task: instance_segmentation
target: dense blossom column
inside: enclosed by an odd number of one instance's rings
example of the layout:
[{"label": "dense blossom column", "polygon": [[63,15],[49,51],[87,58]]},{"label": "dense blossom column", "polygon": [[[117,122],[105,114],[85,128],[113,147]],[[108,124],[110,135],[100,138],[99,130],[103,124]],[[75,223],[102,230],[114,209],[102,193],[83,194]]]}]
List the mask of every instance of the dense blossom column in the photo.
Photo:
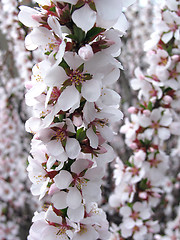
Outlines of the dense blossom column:
[{"label": "dense blossom column", "polygon": [[[117,208],[122,219],[120,226],[113,225],[111,239],[128,239],[130,238],[139,240],[150,239],[154,239],[154,233],[158,232],[160,227],[157,221],[153,221],[153,216],[158,217],[158,210],[157,206],[161,206],[165,207],[168,200],[167,196],[168,186],[171,181],[166,176],[170,162],[170,157],[166,153],[166,146],[165,142],[171,137],[171,134],[179,135],[180,124],[177,112],[179,109],[179,94],[180,84],[179,80],[180,68],[179,46],[180,42],[180,19],[179,15],[180,7],[179,1],[162,1],[161,4],[157,4],[157,8],[155,14],[155,31],[152,35],[150,40],[144,45],[147,52],[147,60],[150,65],[147,71],[144,75],[138,67],[135,71],[136,78],[131,81],[131,85],[134,90],[138,90],[138,107],[129,107],[130,120],[126,119],[125,125],[121,128],[120,132],[125,134],[126,138],[126,144],[133,150],[133,154],[125,164],[119,159],[117,159],[116,166],[114,173],[116,184],[115,191],[110,198],[110,205]],[[164,232],[163,225],[161,231],[168,235],[169,236],[163,237],[156,235],[156,239],[178,239],[179,231],[177,224],[179,215],[174,222],[167,224],[168,228]],[[178,183],[175,187],[179,188]],[[179,181],[177,176],[177,183]]]},{"label": "dense blossom column", "polygon": [[119,79],[121,64],[114,57],[119,56],[121,44],[120,38],[127,28],[127,22],[122,12],[122,7],[127,7],[135,1],[131,0],[96,1],[68,0],[64,1],[54,0],[36,1],[40,7],[35,9],[24,6],[20,6],[19,20],[27,26],[33,28],[25,40],[26,49],[33,50],[39,48],[44,54],[44,60],[36,64],[33,68],[33,73],[30,81],[26,83],[27,92],[26,97],[26,104],[33,107],[34,116],[26,122],[26,130],[34,134],[31,145],[31,154],[28,169],[29,177],[33,184],[31,188],[32,194],[41,198],[47,198],[49,203],[43,211],[35,214],[28,240],[41,239],[71,239],[75,240],[86,239],[108,239],[108,223],[104,212],[96,206],[101,197],[101,185],[107,163],[113,160],[114,156],[113,149],[106,143],[112,140],[113,133],[109,125],[122,119],[122,114],[119,108],[120,96],[110,88]]}]

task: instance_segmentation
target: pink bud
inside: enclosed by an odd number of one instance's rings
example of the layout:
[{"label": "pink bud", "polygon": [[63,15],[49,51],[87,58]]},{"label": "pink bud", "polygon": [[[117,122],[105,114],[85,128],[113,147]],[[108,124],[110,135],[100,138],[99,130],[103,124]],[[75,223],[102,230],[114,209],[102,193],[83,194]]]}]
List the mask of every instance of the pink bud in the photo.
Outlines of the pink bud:
[{"label": "pink bud", "polygon": [[177,183],[175,183],[175,189],[180,189],[180,185],[177,181]]},{"label": "pink bud", "polygon": [[35,21],[40,22],[42,22],[42,18],[41,17],[43,16],[36,14],[38,15],[32,15],[32,17]]},{"label": "pink bud", "polygon": [[50,187],[48,194],[51,195],[52,195],[57,192],[59,191],[59,190],[54,182]]},{"label": "pink bud", "polygon": [[105,141],[105,139],[100,135],[102,134],[97,133],[98,139],[98,140],[99,145],[102,145]]},{"label": "pink bud", "polygon": [[128,112],[132,114],[135,113],[136,113],[136,108],[132,106],[128,108]]},{"label": "pink bud", "polygon": [[173,55],[172,58],[172,60],[177,61],[179,61],[179,55]]},{"label": "pink bud", "polygon": [[163,97],[163,99],[166,104],[170,104],[172,101],[173,100],[171,96],[167,95]]},{"label": "pink bud", "polygon": [[25,87],[27,90],[31,89],[33,85],[32,84],[29,80],[28,82],[25,82]]},{"label": "pink bud", "polygon": [[151,151],[152,153],[156,150],[152,147],[150,147],[149,151],[150,149],[150,153]]},{"label": "pink bud", "polygon": [[149,117],[151,113],[150,110],[146,109],[147,110],[143,110],[143,114],[147,117]]},{"label": "pink bud", "polygon": [[130,143],[130,148],[133,150],[137,149],[137,144],[136,143],[132,143],[131,145]]},{"label": "pink bud", "polygon": [[141,192],[140,191],[139,196],[141,199],[146,199],[147,197],[147,193],[145,192]]},{"label": "pink bud", "polygon": [[94,54],[91,46],[87,44],[86,45],[80,48],[78,52],[79,56],[84,60],[86,61],[92,58]]},{"label": "pink bud", "polygon": [[80,127],[82,124],[82,118],[79,114],[79,116],[74,115],[73,118],[73,123],[76,127]]},{"label": "pink bud", "polygon": [[99,151],[98,152],[99,154],[103,154],[107,152],[107,151],[104,147],[100,146],[99,147]]}]

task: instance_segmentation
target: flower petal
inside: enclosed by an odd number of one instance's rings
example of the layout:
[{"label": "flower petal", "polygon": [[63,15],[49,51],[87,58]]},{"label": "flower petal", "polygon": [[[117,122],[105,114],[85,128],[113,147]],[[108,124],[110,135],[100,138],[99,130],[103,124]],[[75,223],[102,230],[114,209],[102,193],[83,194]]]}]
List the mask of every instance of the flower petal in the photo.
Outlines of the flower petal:
[{"label": "flower petal", "polygon": [[54,177],[54,181],[56,185],[59,189],[64,189],[68,188],[70,184],[73,180],[72,176],[69,172],[65,170],[61,170],[59,174],[58,174]]},{"label": "flower petal", "polygon": [[79,190],[75,187],[71,187],[70,189],[69,187],[69,191],[67,195],[67,202],[68,206],[72,209],[76,209],[76,208],[80,207],[82,201],[82,197]]},{"label": "flower petal", "polygon": [[80,144],[79,144],[78,140],[77,140],[73,138],[67,138],[67,140],[65,148],[67,154],[70,159],[75,159],[79,154],[81,150]]},{"label": "flower petal", "polygon": [[61,110],[66,111],[70,109],[72,107],[78,102],[80,101],[79,97],[79,93],[77,89],[73,86],[70,86],[68,87],[63,91],[58,99],[58,100],[55,107],[57,113],[58,112]]},{"label": "flower petal", "polygon": [[[91,29],[94,25],[96,21],[96,15],[95,11],[94,11],[90,8],[88,4],[85,4],[84,6],[79,9],[75,11],[74,12],[72,15],[72,19],[77,26],[86,32]],[[83,22],[82,20],[83,18]]]},{"label": "flower petal", "polygon": [[[90,102],[94,102],[100,97],[101,91],[101,84],[100,80],[93,79],[88,81],[87,81],[82,84],[82,88],[81,91],[82,95],[86,100]],[[95,90],[96,88],[96,92]]]},{"label": "flower petal", "polygon": [[66,192],[62,191],[57,193],[56,193],[53,195],[51,200],[54,205],[55,208],[59,209],[63,209],[67,207],[68,206],[66,202],[67,194]]}]

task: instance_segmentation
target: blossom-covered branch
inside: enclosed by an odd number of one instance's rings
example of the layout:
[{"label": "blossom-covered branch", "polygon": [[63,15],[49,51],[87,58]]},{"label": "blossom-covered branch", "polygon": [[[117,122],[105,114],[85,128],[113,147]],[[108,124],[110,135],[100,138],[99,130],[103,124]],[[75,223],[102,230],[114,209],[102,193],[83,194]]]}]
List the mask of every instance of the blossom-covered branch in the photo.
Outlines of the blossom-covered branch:
[{"label": "blossom-covered branch", "polygon": [[131,81],[131,85],[133,89],[138,91],[139,107],[129,107],[129,113],[132,115],[130,120],[126,119],[125,125],[121,127],[121,133],[125,133],[126,139],[126,144],[133,150],[133,154],[125,164],[119,159],[117,159],[116,168],[114,174],[116,181],[116,186],[115,191],[110,198],[110,205],[117,208],[122,218],[122,222],[119,226],[115,228],[112,238],[116,236],[125,239],[132,237],[132,239],[144,240],[144,238],[153,239],[153,234],[159,231],[159,225],[157,221],[152,221],[155,214],[154,210],[160,203],[163,204],[163,194],[165,194],[167,186],[167,179],[166,174],[170,162],[170,158],[166,153],[165,143],[171,136],[171,134],[179,135],[180,124],[179,123],[179,117],[176,113],[179,101],[179,92],[180,84],[179,80],[180,70],[179,46],[180,42],[180,32],[179,1],[162,1],[160,9],[158,3],[155,15],[155,31],[152,35],[150,40],[144,45],[147,52],[147,60],[150,65],[147,71],[144,75],[138,67],[135,71],[136,78]]},{"label": "blossom-covered branch", "polygon": [[123,115],[119,109],[120,96],[110,88],[119,79],[121,64],[114,58],[119,55],[121,44],[120,38],[124,33],[127,27],[127,21],[122,11],[122,7],[128,7],[134,0],[127,1],[123,0],[99,1],[68,0],[64,1],[54,0],[38,0],[39,7],[34,9],[24,6],[20,6],[19,20],[24,24],[33,29],[25,39],[26,48],[30,50],[41,49],[44,55],[44,60],[34,65],[31,80],[26,82],[27,93],[26,98],[27,105],[32,106],[34,115],[26,123],[26,130],[34,134],[31,145],[31,154],[28,169],[29,177],[33,184],[31,188],[32,194],[42,199],[46,197],[49,204],[42,212],[35,214],[28,240],[41,239],[71,239],[76,240],[93,239],[108,239],[108,223],[104,212],[96,206],[101,197],[101,185],[107,163],[114,159],[113,149],[106,143],[112,140],[113,133],[110,127],[111,123],[120,121]]}]

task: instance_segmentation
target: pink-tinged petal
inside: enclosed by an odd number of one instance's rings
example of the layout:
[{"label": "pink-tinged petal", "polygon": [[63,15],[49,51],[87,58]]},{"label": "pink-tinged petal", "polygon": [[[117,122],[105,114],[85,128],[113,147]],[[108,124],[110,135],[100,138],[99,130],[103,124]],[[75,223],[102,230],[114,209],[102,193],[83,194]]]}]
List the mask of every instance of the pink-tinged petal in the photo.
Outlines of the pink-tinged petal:
[{"label": "pink-tinged petal", "polygon": [[129,217],[130,216],[132,212],[131,208],[127,206],[123,206],[122,208],[121,206],[119,213],[120,211],[120,214],[124,217]]},{"label": "pink-tinged petal", "polygon": [[127,8],[128,7],[136,2],[136,0],[123,0],[123,7]]},{"label": "pink-tinged petal", "polygon": [[59,187],[58,189],[55,183],[53,183],[50,187],[48,193],[48,195],[52,195],[51,196],[58,192],[59,192]]},{"label": "pink-tinged petal", "polygon": [[40,192],[42,184],[33,184],[30,189],[32,194],[32,195],[36,196],[40,195]]},{"label": "pink-tinged petal", "polygon": [[110,0],[112,1],[106,0],[101,1],[97,0],[94,0],[96,7],[98,16],[99,16],[105,20],[107,19],[108,21],[111,20],[117,19],[121,12],[122,4],[122,2],[118,0]]},{"label": "pink-tinged petal", "polygon": [[[82,84],[82,88],[81,91],[82,95],[86,100],[90,102],[94,102],[100,97],[101,91],[101,80],[99,79],[93,79],[88,81],[87,81]],[[96,92],[95,90],[96,88]]]},{"label": "pink-tinged petal", "polygon": [[72,52],[66,52],[64,56],[64,59],[67,63],[71,69],[76,70],[84,61],[76,54],[78,53]]},{"label": "pink-tinged petal", "polygon": [[103,81],[104,85],[109,86],[116,82],[119,78],[120,76],[120,72],[119,68],[118,68],[114,66],[112,66],[110,71],[107,73],[103,79]]},{"label": "pink-tinged petal", "polygon": [[141,202],[135,202],[133,206],[133,210],[136,212],[140,212],[143,208],[143,206]]},{"label": "pink-tinged petal", "polygon": [[173,36],[173,32],[171,31],[167,33],[164,33],[162,37],[163,38],[161,38],[164,43],[166,44],[171,40]]},{"label": "pink-tinged petal", "polygon": [[55,212],[53,210],[51,205],[46,212],[45,215],[45,219],[51,222],[57,223],[58,224],[62,224],[62,217],[61,216],[57,216]]},{"label": "pink-tinged petal", "polygon": [[90,141],[90,146],[96,149],[98,146],[99,140],[98,142],[98,137],[93,130],[91,126],[86,132],[86,134]]},{"label": "pink-tinged petal", "polygon": [[56,60],[55,66],[59,66],[57,65],[61,62],[64,55],[65,50],[66,46],[66,44],[63,40],[59,47],[59,49],[55,57],[57,61]]},{"label": "pink-tinged petal", "polygon": [[53,195],[51,200],[54,205],[55,208],[59,209],[63,209],[67,207],[68,206],[66,202],[67,197],[67,193],[63,191],[56,193]]},{"label": "pink-tinged petal", "polygon": [[48,158],[47,165],[47,170],[50,170],[52,166],[53,166],[56,161],[56,158],[51,156]]},{"label": "pink-tinged petal", "polygon": [[170,126],[170,130],[172,134],[176,135],[180,135],[180,122],[173,122]]},{"label": "pink-tinged petal", "polygon": [[139,125],[145,128],[151,125],[151,121],[150,118],[149,118],[145,116],[140,116],[139,119]]},{"label": "pink-tinged petal", "polygon": [[69,172],[65,170],[61,170],[59,174],[58,174],[54,177],[54,181],[56,185],[59,189],[64,189],[68,188],[70,184],[73,180],[72,176]]},{"label": "pink-tinged petal", "polygon": [[[77,0],[65,0],[63,1],[74,5],[79,1]],[[55,0],[58,2],[62,2],[62,0]]]},{"label": "pink-tinged petal", "polygon": [[100,133],[103,138],[110,142],[112,141],[114,135],[112,131],[108,126],[104,125],[103,127],[98,127],[98,129]]},{"label": "pink-tinged petal", "polygon": [[144,133],[145,138],[148,138],[146,139],[151,140],[154,133],[154,129],[149,128],[145,130]]},{"label": "pink-tinged petal", "polygon": [[135,225],[135,224],[134,220],[129,217],[130,218],[125,218],[123,222],[123,223],[126,227],[128,229],[132,229]]},{"label": "pink-tinged petal", "polygon": [[[77,26],[86,32],[91,29],[94,25],[96,21],[96,12],[91,9],[88,4],[85,4],[84,6],[79,9],[75,10],[72,15],[72,19]],[[83,22],[82,20],[83,18]]]},{"label": "pink-tinged petal", "polygon": [[80,144],[79,144],[78,140],[77,140],[73,138],[67,138],[65,149],[67,154],[70,159],[75,159],[79,154],[81,150]]},{"label": "pink-tinged petal", "polygon": [[27,6],[21,6],[19,7],[21,11],[19,12],[18,17],[19,21],[23,23],[25,26],[30,27],[39,27],[40,25],[40,23],[34,19],[33,20],[33,15],[39,15],[39,12],[34,9]]},{"label": "pink-tinged petal", "polygon": [[80,192],[76,187],[73,187],[69,188],[69,191],[67,195],[67,202],[68,206],[72,209],[76,209],[76,208],[80,207],[82,201],[82,197]]},{"label": "pink-tinged petal", "polygon": [[48,128],[45,128],[41,129],[38,133],[38,138],[45,143],[48,143],[50,140],[54,135],[54,131],[52,129]]},{"label": "pink-tinged petal", "polygon": [[90,182],[84,183],[84,185],[82,187],[82,192],[83,196],[85,199],[86,203],[94,201],[99,201],[101,198],[101,194],[100,183],[98,182],[94,182],[88,181]]},{"label": "pink-tinged petal", "polygon": [[50,6],[51,4],[51,0],[36,0],[36,2],[42,6]]},{"label": "pink-tinged petal", "polygon": [[148,209],[144,209],[144,210],[140,212],[140,217],[144,220],[148,219],[152,216],[151,215],[150,209],[146,208]]},{"label": "pink-tinged petal", "polygon": [[154,109],[152,112],[150,117],[152,121],[157,122],[159,119],[160,121],[161,116],[161,112],[160,109]]},{"label": "pink-tinged petal", "polygon": [[172,116],[170,112],[169,111],[165,111],[162,117],[161,118],[159,123],[161,124],[159,125],[165,126],[169,126],[172,122],[173,118],[172,120]]},{"label": "pink-tinged petal", "polygon": [[78,175],[83,171],[88,168],[92,166],[93,162],[89,161],[91,160],[85,159],[77,159],[71,166],[71,171],[74,173],[78,174]]},{"label": "pink-tinged petal", "polygon": [[162,128],[164,127],[158,129],[158,137],[163,140],[166,140],[170,138],[170,130],[167,128]]},{"label": "pink-tinged petal", "polygon": [[66,120],[67,130],[69,132],[76,133],[74,126],[71,120],[67,118]]},{"label": "pink-tinged petal", "polygon": [[108,106],[117,105],[119,105],[120,101],[120,95],[116,92],[110,89],[104,89],[101,94],[100,101],[101,99],[102,103]]},{"label": "pink-tinged petal", "polygon": [[118,19],[114,26],[113,25],[114,29],[116,29],[120,31],[120,34],[122,31],[123,35],[129,27],[129,24],[124,14],[122,12]]},{"label": "pink-tinged petal", "polygon": [[76,90],[75,86],[70,86],[68,87],[63,91],[58,99],[58,100],[55,106],[56,112],[59,112],[61,110],[66,111],[68,110],[75,105],[75,103],[79,102],[80,101],[79,97],[79,93],[77,89]]},{"label": "pink-tinged petal", "polygon": [[46,29],[48,28],[43,27],[39,27],[39,28],[32,29],[34,30],[30,33],[31,39],[33,43],[39,45],[37,46],[44,45],[45,45],[49,43],[49,41],[50,43],[52,38],[53,40],[53,37],[50,31],[51,30]]},{"label": "pink-tinged petal", "polygon": [[66,161],[68,158],[67,154],[65,153],[67,152],[62,152],[62,153],[57,156],[56,155],[56,160],[62,162],[62,163]]},{"label": "pink-tinged petal", "polygon": [[98,182],[100,179],[104,177],[104,172],[102,168],[101,167],[97,167],[95,168],[91,168],[87,170],[84,176],[84,178],[85,178],[87,179],[95,182],[96,181]]},{"label": "pink-tinged petal", "polygon": [[25,46],[27,50],[32,51],[36,49],[37,47],[38,49],[38,45],[33,43],[31,37],[31,33],[27,35],[25,39]]},{"label": "pink-tinged petal", "polygon": [[42,120],[40,118],[34,117],[32,117],[26,121],[25,126],[26,131],[32,133],[36,133],[40,128],[42,124]]},{"label": "pink-tinged petal", "polygon": [[48,20],[47,21],[48,24],[56,35],[60,38],[62,38],[62,35],[61,26],[56,17],[54,16],[49,16]]},{"label": "pink-tinged petal", "polygon": [[51,141],[47,143],[46,148],[47,146],[48,153],[52,154],[53,156],[57,156],[62,153],[63,153],[64,149],[62,146],[61,142],[56,140],[51,140]]},{"label": "pink-tinged petal", "polygon": [[131,236],[132,234],[132,229],[125,228],[127,227],[125,225],[123,221],[123,225],[119,226],[121,227],[121,233],[124,238],[127,238]]},{"label": "pink-tinged petal", "polygon": [[68,216],[70,220],[78,223],[79,222],[84,218],[84,206],[82,205],[81,204],[78,208],[74,209],[68,208],[67,213]]},{"label": "pink-tinged petal", "polygon": [[68,79],[68,77],[65,72],[63,68],[59,66],[55,66],[51,68],[46,74],[46,75],[44,79],[44,81],[47,85],[48,86],[52,87],[54,86],[61,87],[62,83],[67,79]]}]

